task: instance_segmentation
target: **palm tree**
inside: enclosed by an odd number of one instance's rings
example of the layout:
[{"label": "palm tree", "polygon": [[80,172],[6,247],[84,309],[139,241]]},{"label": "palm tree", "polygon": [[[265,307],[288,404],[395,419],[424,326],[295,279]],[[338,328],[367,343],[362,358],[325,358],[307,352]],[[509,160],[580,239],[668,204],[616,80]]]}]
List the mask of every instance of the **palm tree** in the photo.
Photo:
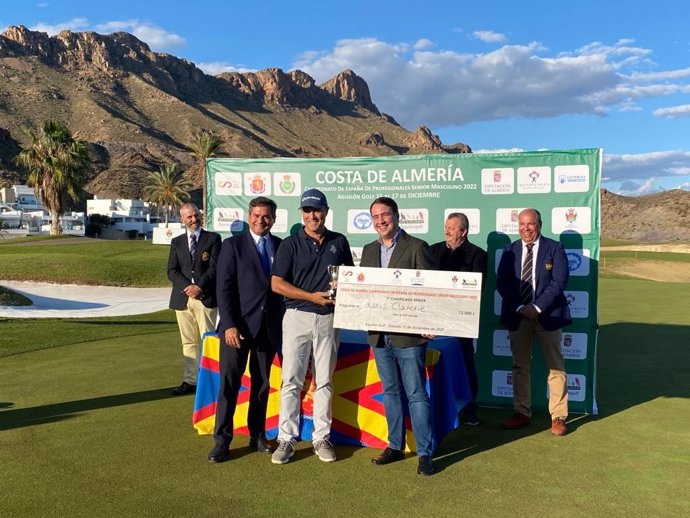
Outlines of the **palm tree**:
[{"label": "palm tree", "polygon": [[169,218],[171,211],[178,208],[190,198],[189,191],[192,187],[192,182],[183,173],[179,168],[177,164],[165,164],[159,166],[159,170],[150,172],[147,178],[148,183],[144,188],[145,200],[156,205],[157,207],[165,209],[165,227],[168,228]]},{"label": "palm tree", "polygon": [[60,120],[46,120],[38,133],[28,128],[23,128],[30,141],[30,145],[21,151],[15,160],[17,164],[24,166],[28,172],[27,185],[34,188],[37,199],[40,199],[51,215],[51,226],[50,235],[59,235],[62,231],[59,221],[60,215],[65,211],[69,198],[77,202],[82,193],[85,180],[85,173],[91,163],[87,142],[74,139],[69,130]]},{"label": "palm tree", "polygon": [[199,172],[199,176],[202,180],[202,206],[203,220],[202,224],[205,228],[207,219],[207,190],[206,167],[206,159],[213,157],[218,151],[224,142],[223,138],[212,131],[201,129],[194,134],[191,141],[188,145],[191,155],[195,157],[198,161],[197,166]]}]

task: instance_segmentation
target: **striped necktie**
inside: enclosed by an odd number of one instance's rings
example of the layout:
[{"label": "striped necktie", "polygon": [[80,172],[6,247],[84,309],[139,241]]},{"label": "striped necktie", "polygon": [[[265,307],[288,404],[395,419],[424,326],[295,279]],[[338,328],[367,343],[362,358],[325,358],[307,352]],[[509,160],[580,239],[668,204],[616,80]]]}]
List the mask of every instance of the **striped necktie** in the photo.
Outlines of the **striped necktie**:
[{"label": "striped necktie", "polygon": [[197,241],[197,239],[196,234],[191,234],[190,237],[189,248],[190,252],[190,256],[193,262],[195,256]]},{"label": "striped necktie", "polygon": [[520,300],[522,304],[530,304],[533,299],[532,272],[533,270],[533,244],[526,244],[527,251],[522,270],[520,286]]}]

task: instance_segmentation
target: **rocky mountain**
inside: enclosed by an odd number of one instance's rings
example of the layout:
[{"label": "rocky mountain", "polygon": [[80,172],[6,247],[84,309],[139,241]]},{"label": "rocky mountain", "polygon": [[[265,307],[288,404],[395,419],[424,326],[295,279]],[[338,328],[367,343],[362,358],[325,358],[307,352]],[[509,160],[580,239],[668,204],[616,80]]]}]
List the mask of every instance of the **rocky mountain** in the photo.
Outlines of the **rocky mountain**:
[{"label": "rocky mountain", "polygon": [[[223,157],[269,157],[370,156],[415,153],[464,153],[472,151],[465,143],[445,145],[424,126],[410,132],[374,105],[366,80],[347,69],[319,86],[311,76],[299,70],[285,72],[274,67],[254,73],[225,73],[215,76],[207,75],[190,62],[171,55],[151,51],[147,45],[126,32],[103,35],[92,32],[76,33],[65,31],[53,37],[18,26],[9,28],[0,35],[0,188],[25,181],[26,174],[12,162],[26,140],[22,127],[35,127],[49,117],[63,120],[79,138],[90,142],[94,160],[87,192],[105,197],[140,197],[147,173],[168,162],[180,163],[196,183],[195,200],[200,201],[201,176],[193,173],[193,162],[186,147],[193,133],[201,128],[218,132],[225,138]],[[690,241],[690,193],[678,190],[634,198],[619,196],[602,189],[602,233],[604,238],[646,241]]]},{"label": "rocky mountain", "polygon": [[95,163],[89,174],[88,192],[106,197],[135,197],[141,194],[146,173],[166,162],[175,162],[186,168],[200,189],[201,176],[192,174],[193,162],[186,148],[193,133],[202,128],[220,133],[226,141],[222,155],[236,157],[269,157],[368,156],[413,153],[449,153],[472,152],[465,143],[446,146],[425,127],[412,133],[399,125],[391,116],[381,113],[372,101],[367,82],[348,69],[319,86],[307,73],[297,70],[286,72],[272,68],[253,73],[224,73],[217,76],[207,75],[190,62],[171,55],[151,51],[147,45],[131,35],[123,32],[103,35],[92,32],[77,33],[65,31],[53,37],[18,26],[9,28],[0,35],[0,187],[24,180],[25,174],[11,162],[21,146],[27,142],[22,127],[35,127],[48,117],[62,119],[78,137],[91,143]]},{"label": "rocky mountain", "polygon": [[657,242],[683,241],[690,243],[690,192],[677,189],[636,197],[628,197],[615,194],[605,189],[601,189],[601,217],[602,237],[606,239]]}]

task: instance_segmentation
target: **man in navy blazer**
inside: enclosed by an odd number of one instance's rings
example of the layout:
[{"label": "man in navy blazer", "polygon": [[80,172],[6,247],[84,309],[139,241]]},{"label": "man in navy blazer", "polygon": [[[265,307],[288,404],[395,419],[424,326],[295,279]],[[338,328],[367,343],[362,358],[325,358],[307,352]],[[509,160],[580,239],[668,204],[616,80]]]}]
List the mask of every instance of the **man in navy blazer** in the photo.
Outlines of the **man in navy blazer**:
[{"label": "man in navy blazer", "polygon": [[281,325],[284,309],[282,297],[271,290],[270,267],[282,240],[269,233],[276,219],[276,203],[265,196],[250,200],[248,215],[249,230],[225,240],[220,253],[217,276],[217,295],[220,318],[218,328],[220,336],[220,374],[221,378],[217,403],[214,437],[215,445],[208,457],[211,462],[223,462],[229,459],[229,446],[233,437],[233,418],[244,372],[249,359],[251,382],[248,415],[248,425],[251,448],[264,453],[270,453],[272,449],[265,437],[265,423],[270,384],[270,370],[277,348],[281,342]]},{"label": "man in navy blazer", "polygon": [[185,203],[180,210],[180,219],[187,229],[185,233],[172,239],[167,269],[168,277],[173,285],[169,307],[175,311],[181,337],[184,360],[184,372],[182,384],[171,391],[173,395],[182,395],[194,393],[196,389],[199,344],[204,333],[214,330],[217,316],[216,289],[216,265],[221,245],[220,234],[205,231],[201,228],[199,210],[193,203]]},{"label": "man in navy blazer", "polygon": [[531,417],[531,355],[533,338],[537,335],[548,370],[549,410],[552,420],[551,432],[555,435],[565,435],[568,410],[567,380],[561,348],[562,328],[571,323],[570,312],[564,292],[569,276],[568,262],[562,244],[541,235],[541,214],[535,209],[529,208],[521,211],[518,218],[520,239],[504,248],[497,274],[497,289],[502,298],[501,323],[508,329],[513,359],[512,375],[514,415],[503,424],[505,429],[515,429],[528,425]]}]

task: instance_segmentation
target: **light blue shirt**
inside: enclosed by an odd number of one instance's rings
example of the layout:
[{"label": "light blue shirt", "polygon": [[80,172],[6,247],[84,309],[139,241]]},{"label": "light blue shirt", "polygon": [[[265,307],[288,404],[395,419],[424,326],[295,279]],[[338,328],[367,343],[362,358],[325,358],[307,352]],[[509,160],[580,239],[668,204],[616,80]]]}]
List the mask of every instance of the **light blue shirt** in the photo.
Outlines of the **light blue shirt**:
[{"label": "light blue shirt", "polygon": [[403,229],[399,228],[392,240],[390,247],[386,247],[379,238],[380,248],[380,260],[382,268],[387,268],[398,240],[402,234],[402,230]]}]

